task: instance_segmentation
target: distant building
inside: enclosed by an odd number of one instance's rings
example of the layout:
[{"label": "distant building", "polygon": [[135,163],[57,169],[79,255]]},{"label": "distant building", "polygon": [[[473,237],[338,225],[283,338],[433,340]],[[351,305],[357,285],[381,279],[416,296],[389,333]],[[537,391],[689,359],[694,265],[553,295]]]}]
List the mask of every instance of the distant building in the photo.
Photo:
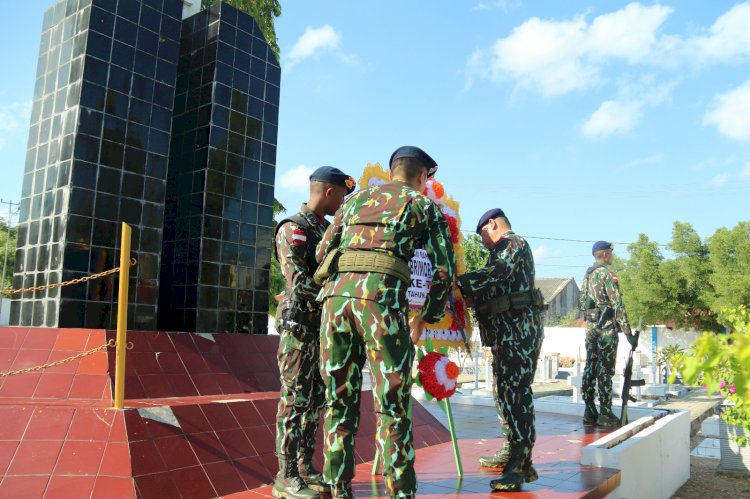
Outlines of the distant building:
[{"label": "distant building", "polygon": [[563,278],[536,278],[535,283],[537,287],[541,289],[548,307],[544,314],[545,321],[551,322],[555,322],[569,314],[573,310],[577,309],[580,290],[573,277],[565,277]]}]

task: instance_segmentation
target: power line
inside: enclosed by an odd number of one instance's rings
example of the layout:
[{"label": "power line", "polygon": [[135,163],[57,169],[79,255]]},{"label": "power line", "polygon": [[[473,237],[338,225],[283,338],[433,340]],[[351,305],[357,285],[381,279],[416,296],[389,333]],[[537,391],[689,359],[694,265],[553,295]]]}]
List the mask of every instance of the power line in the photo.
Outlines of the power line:
[{"label": "power line", "polygon": [[[592,240],[587,240],[573,239],[552,237],[534,236],[526,236],[518,234],[526,239],[532,239],[549,240],[569,242],[586,243],[594,243],[598,241]],[[621,245],[625,245],[636,244],[634,243],[627,243],[625,242],[609,241],[613,244]],[[469,230],[461,230],[461,232],[473,234],[475,233],[475,231]],[[662,247],[666,247],[669,245],[653,242],[655,241],[649,241]]]}]

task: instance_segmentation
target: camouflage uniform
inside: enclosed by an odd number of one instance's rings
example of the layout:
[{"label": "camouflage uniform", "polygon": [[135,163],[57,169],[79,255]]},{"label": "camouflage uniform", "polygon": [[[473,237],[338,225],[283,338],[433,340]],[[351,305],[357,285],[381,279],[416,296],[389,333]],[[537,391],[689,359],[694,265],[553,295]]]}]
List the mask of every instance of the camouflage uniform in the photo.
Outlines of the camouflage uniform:
[{"label": "camouflage uniform", "polygon": [[[412,383],[411,372],[414,350],[407,321],[408,308],[407,285],[395,276],[377,272],[342,272],[331,275],[318,297],[323,303],[321,338],[321,369],[326,386],[325,439],[325,459],[324,476],[335,497],[351,497],[350,483],[354,475],[354,439],[358,426],[363,364],[368,359],[372,379],[375,408],[380,423],[376,444],[382,456],[387,488],[392,497],[413,497],[416,492],[416,478],[413,465],[414,455],[411,420],[408,411]],[[438,322],[442,317],[454,270],[454,254],[447,222],[436,204],[404,183],[394,182],[359,191],[340,208],[317,250],[319,262],[330,251],[361,250],[384,252],[408,262],[417,248],[425,248],[433,263],[433,282],[422,312],[425,322]],[[447,272],[448,280],[441,281],[437,274],[441,270]]]},{"label": "camouflage uniform", "polygon": [[505,471],[516,468],[525,473],[528,481],[532,460],[532,451],[536,434],[535,430],[532,384],[543,337],[541,309],[534,305],[521,306],[493,315],[483,312],[483,305],[493,298],[533,290],[535,270],[532,252],[527,241],[509,230],[490,251],[490,257],[486,268],[459,276],[458,283],[466,299],[474,300],[476,313],[483,345],[490,347],[493,354],[493,372],[495,376],[497,402],[500,407],[507,429],[506,437],[510,444],[511,458]]},{"label": "camouflage uniform", "polygon": [[[279,223],[276,235],[276,249],[281,269],[286,281],[285,297],[277,309],[276,327],[281,335],[278,352],[278,361],[281,380],[281,388],[276,427],[276,452],[280,458],[293,462],[299,458],[300,468],[310,464],[315,446],[315,437],[322,409],[325,404],[325,388],[319,371],[320,351],[320,338],[319,333],[321,314],[316,298],[320,288],[311,278],[318,265],[315,259],[315,249],[329,223],[303,204],[298,214]],[[305,226],[294,221],[295,217],[304,217]]]},{"label": "camouflage uniform", "polygon": [[587,356],[582,381],[582,393],[587,411],[584,422],[594,422],[597,418],[595,403],[595,392],[598,383],[600,409],[601,413],[614,417],[611,412],[612,400],[612,379],[615,372],[616,356],[618,344],[618,330],[630,334],[630,328],[619,288],[616,274],[609,271],[603,263],[597,263],[587,270],[583,280],[579,297],[579,305],[587,321],[587,329],[585,343]]}]

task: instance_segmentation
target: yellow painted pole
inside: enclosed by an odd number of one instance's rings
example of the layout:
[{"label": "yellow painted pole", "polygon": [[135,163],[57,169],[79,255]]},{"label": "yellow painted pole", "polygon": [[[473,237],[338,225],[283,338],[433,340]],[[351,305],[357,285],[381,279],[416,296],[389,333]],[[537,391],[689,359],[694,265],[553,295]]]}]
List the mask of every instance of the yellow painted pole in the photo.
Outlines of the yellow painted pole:
[{"label": "yellow painted pole", "polygon": [[117,336],[114,407],[117,409],[123,409],[124,405],[126,348],[127,340],[127,322],[128,300],[130,257],[131,235],[131,227],[123,221],[121,235],[121,244],[118,304]]}]

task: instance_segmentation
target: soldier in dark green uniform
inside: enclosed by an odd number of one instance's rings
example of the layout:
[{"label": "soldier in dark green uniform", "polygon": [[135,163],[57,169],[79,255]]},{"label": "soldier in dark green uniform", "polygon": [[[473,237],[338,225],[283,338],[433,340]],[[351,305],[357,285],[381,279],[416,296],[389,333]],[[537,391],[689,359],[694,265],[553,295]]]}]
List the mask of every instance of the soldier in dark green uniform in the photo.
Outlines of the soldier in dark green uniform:
[{"label": "soldier in dark green uniform", "polygon": [[[618,426],[620,420],[612,412],[612,379],[615,372],[616,356],[618,344],[618,331],[623,332],[633,347],[637,347],[637,338],[632,333],[619,289],[617,274],[606,269],[613,262],[613,245],[605,241],[597,241],[592,248],[592,253],[595,258],[595,264],[588,268],[583,279],[579,299],[579,305],[587,322],[586,343],[586,361],[582,382],[582,393],[585,405],[583,421],[584,425]],[[595,404],[595,394],[598,383],[598,389],[600,406],[598,413]]]},{"label": "soldier in dark green uniform", "polygon": [[523,238],[512,231],[510,223],[502,210],[497,208],[488,211],[481,217],[476,229],[491,254],[486,268],[459,276],[457,283],[468,305],[475,307],[482,343],[492,349],[496,388],[495,392],[507,429],[505,433],[508,447],[498,453],[498,461],[506,461],[502,475],[489,483],[494,490],[519,491],[523,483],[537,480],[537,474],[532,465],[532,451],[535,439],[533,395],[531,387],[543,338],[542,310],[544,302],[540,291],[534,287],[535,268],[531,248]]},{"label": "soldier in dark green uniform", "polygon": [[[376,444],[382,456],[387,489],[391,497],[414,497],[416,490],[411,420],[408,411],[412,383],[411,370],[414,357],[414,344],[421,334],[425,322],[434,323],[441,319],[454,274],[455,259],[448,225],[438,206],[422,194],[427,179],[438,168],[434,160],[419,148],[407,146],[395,151],[390,160],[391,182],[359,191],[348,200],[337,213],[317,251],[322,270],[333,272],[318,296],[323,305],[321,336],[321,369],[326,387],[325,436],[325,481],[332,486],[331,495],[336,498],[353,498],[350,482],[355,471],[354,440],[358,425],[363,366],[367,359],[372,378],[375,407],[380,423]],[[406,292],[411,280],[408,262],[417,248],[425,248],[433,266],[432,285],[421,314],[407,323],[408,305]],[[331,261],[338,258],[335,269]]]},{"label": "soldier in dark green uniform", "polygon": [[284,296],[277,310],[276,327],[280,334],[278,361],[281,379],[281,388],[276,427],[276,450],[279,462],[279,471],[272,490],[274,498],[319,498],[318,491],[327,490],[321,474],[312,465],[316,433],[321,412],[325,402],[325,389],[319,371],[320,353],[319,339],[320,307],[316,300],[320,287],[312,281],[316,269],[315,248],[329,224],[324,217],[335,213],[342,203],[345,196],[353,191],[356,185],[354,179],[335,168],[327,166],[316,169],[310,177],[310,195],[308,203],[302,205],[298,213],[278,223],[275,237],[276,251],[286,283]]}]

